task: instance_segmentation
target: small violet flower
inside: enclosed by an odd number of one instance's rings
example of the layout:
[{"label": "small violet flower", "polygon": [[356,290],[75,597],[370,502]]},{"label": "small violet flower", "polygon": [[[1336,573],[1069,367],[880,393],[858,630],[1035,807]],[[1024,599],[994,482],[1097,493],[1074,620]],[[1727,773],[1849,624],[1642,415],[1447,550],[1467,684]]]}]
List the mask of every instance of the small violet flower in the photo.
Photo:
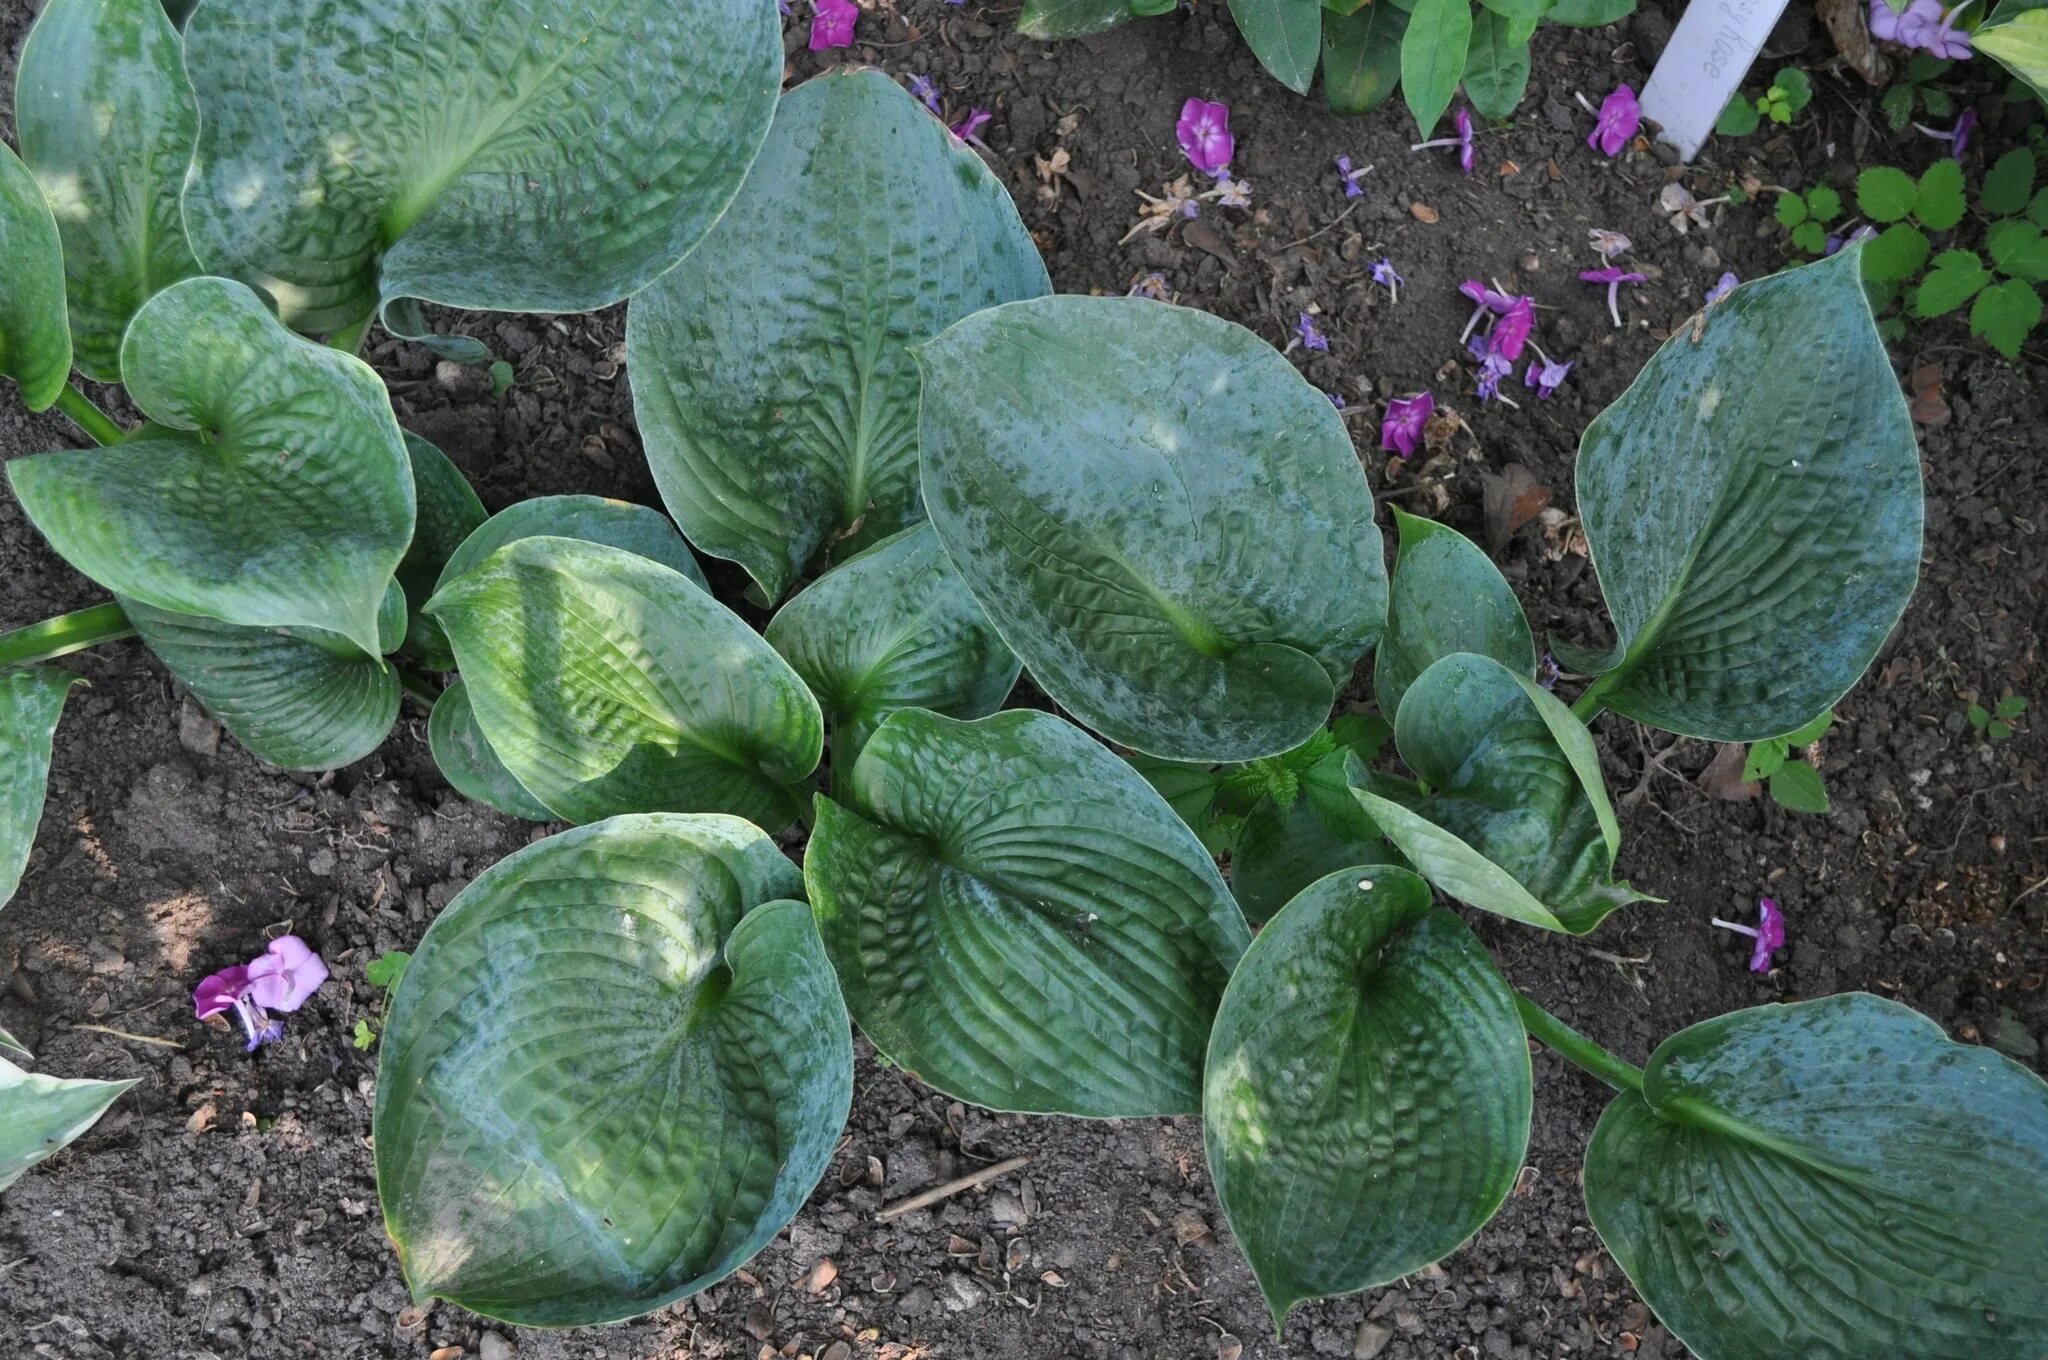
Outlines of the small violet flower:
[{"label": "small violet flower", "polygon": [[1426,426],[1435,413],[1436,405],[1432,392],[1424,391],[1412,397],[1389,400],[1382,423],[1380,449],[1396,453],[1403,458],[1412,456],[1422,443]]},{"label": "small violet flower", "polygon": [[920,74],[913,76],[908,86],[909,92],[935,114],[940,113],[941,105],[939,91],[935,81],[927,75]]},{"label": "small violet flower", "polygon": [[1355,199],[1362,196],[1364,192],[1359,182],[1364,175],[1371,173],[1374,167],[1369,165],[1361,169],[1354,169],[1350,158],[1344,154],[1336,157],[1335,164],[1339,172],[1346,199]]},{"label": "small violet flower", "polygon": [[1332,391],[1324,393],[1325,395],[1337,411],[1342,412],[1346,409],[1347,404],[1343,396],[1339,393]]},{"label": "small violet flower", "polygon": [[1611,266],[1597,271],[1582,271],[1579,276],[1582,281],[1607,284],[1608,290],[1608,299],[1611,317],[1615,328],[1620,328],[1623,324],[1618,311],[1618,289],[1621,283],[1644,282],[1645,275]]},{"label": "small violet flower", "polygon": [[1537,667],[1536,678],[1538,685],[1547,691],[1553,691],[1561,676],[1561,669],[1551,652],[1545,651]]},{"label": "small violet flower", "polygon": [[1619,154],[1637,132],[1641,121],[1640,105],[1631,87],[1624,83],[1607,96],[1596,115],[1596,126],[1587,139],[1588,145],[1611,157]]},{"label": "small violet flower", "polygon": [[[1572,362],[1558,363],[1551,361],[1538,344],[1535,348],[1538,357],[1530,361],[1524,374],[1524,386],[1537,388],[1538,400],[1547,401],[1564,382],[1572,366]],[[1551,686],[1555,685],[1556,665],[1545,653],[1551,672]]]},{"label": "small violet flower", "polygon": [[992,120],[992,114],[989,110],[980,108],[971,108],[968,116],[950,129],[954,136],[963,142],[986,147],[978,135],[979,131]]},{"label": "small violet flower", "polygon": [[324,961],[299,937],[287,934],[271,942],[264,953],[247,965],[233,965],[208,976],[195,987],[194,1002],[196,1017],[203,1019],[234,1010],[247,1036],[246,1052],[282,1037],[283,1024],[267,1013],[272,1010],[292,1013],[301,1007],[330,976]]},{"label": "small violet flower", "polygon": [[1490,336],[1474,337],[1469,347],[1475,357],[1479,359],[1479,368],[1476,378],[1477,395],[1483,402],[1499,399],[1499,385],[1500,381],[1512,374],[1513,362],[1495,348]]},{"label": "small violet flower", "polygon": [[777,0],[777,7],[779,12],[782,17],[787,18],[793,16],[793,10],[790,0]]},{"label": "small violet flower", "polygon": [[1317,327],[1313,318],[1307,311],[1301,311],[1295,332],[1305,349],[1323,352],[1327,352],[1329,348],[1328,339]]},{"label": "small violet flower", "polygon": [[1171,290],[1165,275],[1158,271],[1152,271],[1143,275],[1129,290],[1128,296],[1145,298],[1163,302],[1171,301]]},{"label": "small violet flower", "polygon": [[1248,181],[1231,178],[1226,167],[1218,173],[1216,185],[1200,197],[1214,198],[1219,206],[1243,208],[1250,206],[1250,195],[1251,186]]},{"label": "small violet flower", "polygon": [[1961,113],[1952,129],[1945,131],[1916,123],[1914,127],[1924,134],[1949,143],[1950,155],[1959,162],[1963,159],[1964,150],[1978,120],[1978,114],[1974,108],[1968,108]]},{"label": "small violet flower", "polygon": [[1719,302],[1733,291],[1740,283],[1739,277],[1733,271],[1723,272],[1718,280],[1704,295],[1704,302],[1710,306]]},{"label": "small violet flower", "polygon": [[1218,174],[1229,164],[1234,154],[1234,138],[1228,127],[1229,109],[1225,104],[1190,98],[1185,102],[1175,128],[1179,143],[1190,162],[1197,170],[1210,174]]},{"label": "small violet flower", "polygon": [[1459,160],[1462,171],[1468,175],[1473,172],[1475,159],[1473,125],[1469,110],[1461,107],[1454,116],[1454,123],[1457,133],[1457,137],[1433,139],[1411,145],[1411,152],[1429,149],[1455,146],[1459,147]]},{"label": "small violet flower", "polygon": [[1938,0],[1914,0],[1902,11],[1895,14],[1884,0],[1870,0],[1869,29],[1873,37],[1926,51],[1939,59],[1960,60],[1974,55],[1970,31],[1958,27],[1957,21],[1968,1],[1945,11]]},{"label": "small violet flower", "polygon": [[1711,923],[1715,926],[1752,937],[1755,941],[1748,967],[1754,973],[1766,973],[1771,969],[1773,953],[1785,946],[1786,936],[1783,914],[1774,899],[1764,898],[1759,900],[1759,924],[1754,928],[1714,917]]},{"label": "small violet flower", "polygon": [[850,0],[813,0],[814,15],[808,45],[810,50],[817,51],[849,47],[853,42],[855,27],[860,11]]},{"label": "small violet flower", "polygon": [[1612,261],[1630,249],[1632,245],[1631,239],[1621,233],[1605,229],[1589,229],[1589,241],[1593,250],[1605,260]]},{"label": "small violet flower", "polygon": [[1398,304],[1398,287],[1406,283],[1405,277],[1396,271],[1389,257],[1385,257],[1371,266],[1371,278],[1373,282],[1388,289],[1392,300]]}]

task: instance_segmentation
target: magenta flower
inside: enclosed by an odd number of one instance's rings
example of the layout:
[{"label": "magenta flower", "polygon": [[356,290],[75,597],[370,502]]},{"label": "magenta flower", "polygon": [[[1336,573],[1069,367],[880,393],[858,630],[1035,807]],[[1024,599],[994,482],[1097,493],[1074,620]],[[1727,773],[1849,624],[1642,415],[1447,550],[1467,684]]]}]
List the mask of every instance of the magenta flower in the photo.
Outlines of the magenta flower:
[{"label": "magenta flower", "polygon": [[249,971],[245,965],[233,965],[204,978],[194,991],[195,1012],[198,1018],[205,1019],[228,1010],[249,990]]},{"label": "magenta flower", "polygon": [[1740,283],[1739,277],[1731,270],[1723,273],[1713,287],[1707,290],[1704,296],[1705,303],[1710,306],[1720,301],[1731,293]]},{"label": "magenta flower", "polygon": [[1533,327],[1534,305],[1531,297],[1516,297],[1503,313],[1488,335],[1495,352],[1510,361],[1518,359]]},{"label": "magenta flower", "polygon": [[1431,139],[1411,145],[1411,152],[1429,149],[1456,146],[1459,150],[1459,162],[1464,173],[1472,174],[1474,166],[1474,142],[1473,125],[1469,111],[1461,106],[1454,116],[1454,124],[1457,133],[1456,137]]},{"label": "magenta flower", "polygon": [[1605,98],[1597,114],[1595,128],[1587,139],[1588,145],[1611,157],[1617,155],[1637,133],[1641,118],[1640,106],[1631,87],[1624,82]]},{"label": "magenta flower", "polygon": [[1398,287],[1406,283],[1405,277],[1398,273],[1388,257],[1384,257],[1371,267],[1371,277],[1374,283],[1387,288],[1393,301],[1398,303]]},{"label": "magenta flower", "polygon": [[1370,166],[1355,170],[1349,157],[1341,154],[1335,161],[1343,186],[1345,197],[1350,200],[1363,196],[1363,190],[1359,182],[1362,177],[1372,171],[1374,167]]},{"label": "magenta flower", "polygon": [[1620,328],[1622,324],[1618,309],[1618,289],[1621,283],[1645,282],[1645,275],[1611,266],[1597,271],[1582,271],[1579,276],[1582,281],[1607,284],[1608,290],[1608,301],[1614,328]]},{"label": "magenta flower", "polygon": [[1226,168],[1234,154],[1234,139],[1228,127],[1229,109],[1225,104],[1190,98],[1185,102],[1176,126],[1178,142],[1196,170],[1214,175]]},{"label": "magenta flower", "polygon": [[1964,150],[1978,120],[1978,114],[1974,108],[1968,108],[1961,113],[1952,129],[1945,131],[1917,123],[1913,126],[1926,135],[1949,143],[1949,154],[1959,163],[1963,158]]},{"label": "magenta flower", "polygon": [[813,0],[814,13],[808,47],[814,51],[849,47],[853,42],[855,27],[860,11],[850,0]]},{"label": "magenta flower", "polygon": [[1436,404],[1432,393],[1424,391],[1414,397],[1389,400],[1382,424],[1380,448],[1405,458],[1411,456],[1422,444],[1425,428],[1435,412]]},{"label": "magenta flower", "polygon": [[1295,332],[1305,349],[1327,352],[1329,348],[1328,340],[1317,327],[1313,318],[1307,311],[1301,311]]},{"label": "magenta flower", "polygon": [[1572,366],[1570,361],[1561,364],[1551,361],[1539,346],[1535,345],[1537,359],[1531,360],[1524,373],[1524,387],[1536,387],[1539,400],[1547,401],[1564,382]]},{"label": "magenta flower", "polygon": [[246,1052],[282,1037],[283,1024],[266,1013],[270,1010],[290,1012],[299,1009],[330,976],[324,961],[302,939],[288,934],[272,941],[263,954],[247,965],[234,965],[203,978],[194,991],[195,1015],[202,1020],[234,1009],[247,1035]]},{"label": "magenta flower", "polygon": [[1772,954],[1785,946],[1786,938],[1784,918],[1776,902],[1768,897],[1759,900],[1759,918],[1757,927],[1753,928],[1716,917],[1711,920],[1712,925],[1751,937],[1755,941],[1748,967],[1754,973],[1767,973],[1772,965]]},{"label": "magenta flower", "polygon": [[950,128],[953,135],[962,141],[986,147],[978,135],[980,130],[992,120],[992,114],[989,110],[980,108],[971,108],[967,117]]}]

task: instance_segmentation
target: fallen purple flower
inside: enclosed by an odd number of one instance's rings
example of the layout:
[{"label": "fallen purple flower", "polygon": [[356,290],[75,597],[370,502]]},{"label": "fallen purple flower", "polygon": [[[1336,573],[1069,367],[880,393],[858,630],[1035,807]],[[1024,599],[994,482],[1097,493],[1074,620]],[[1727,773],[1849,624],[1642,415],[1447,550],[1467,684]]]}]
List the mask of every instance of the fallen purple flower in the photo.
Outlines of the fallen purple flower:
[{"label": "fallen purple flower", "polygon": [[793,8],[789,0],[777,0],[777,7],[779,12],[782,17],[792,17],[793,13]]},{"label": "fallen purple flower", "polygon": [[1176,126],[1177,140],[1193,166],[1204,173],[1219,174],[1230,162],[1234,154],[1234,138],[1228,127],[1229,109],[1225,104],[1190,98],[1185,102]]},{"label": "fallen purple flower", "polygon": [[1336,410],[1342,413],[1346,408],[1346,402],[1343,396],[1335,391],[1324,393]]},{"label": "fallen purple flower", "polygon": [[1786,937],[1784,917],[1776,902],[1768,897],[1759,900],[1759,918],[1757,927],[1753,928],[1716,917],[1711,920],[1712,925],[1751,937],[1755,941],[1748,967],[1753,973],[1766,973],[1771,969],[1773,952],[1785,946]]},{"label": "fallen purple flower", "polygon": [[1516,297],[1489,333],[1489,341],[1494,351],[1509,361],[1518,359],[1533,327],[1534,317],[1533,299],[1526,297]]},{"label": "fallen purple flower", "polygon": [[1380,448],[1405,458],[1411,456],[1421,446],[1426,426],[1435,413],[1436,405],[1432,392],[1424,391],[1415,396],[1389,400],[1382,422]]},{"label": "fallen purple flower", "polygon": [[980,108],[971,108],[968,116],[950,129],[954,136],[963,142],[985,146],[978,135],[979,131],[992,120],[992,113],[988,110]]},{"label": "fallen purple flower", "polygon": [[1876,236],[1876,229],[1867,223],[1856,228],[1846,236],[1831,233],[1824,238],[1824,256],[1831,256],[1837,253],[1846,245]]},{"label": "fallen purple flower", "polygon": [[808,45],[810,50],[817,51],[847,47],[852,44],[860,10],[849,0],[813,0],[814,14]]},{"label": "fallen purple flower", "polygon": [[1335,160],[1347,199],[1354,199],[1362,196],[1364,192],[1359,182],[1364,175],[1371,173],[1374,167],[1368,166],[1361,169],[1354,169],[1350,157],[1341,154]]},{"label": "fallen purple flower", "polygon": [[247,1037],[245,1052],[282,1037],[283,1024],[268,1014],[268,1010],[297,1011],[330,976],[324,961],[299,937],[287,934],[271,942],[264,953],[247,965],[234,965],[203,978],[194,991],[195,1015],[202,1020],[234,1009]]},{"label": "fallen purple flower", "polygon": [[1926,135],[1949,143],[1949,154],[1959,162],[1963,159],[1964,150],[1979,118],[1975,108],[1968,108],[1961,113],[1952,129],[1945,131],[1916,123],[1914,127]]},{"label": "fallen purple flower", "polygon": [[1562,672],[1552,653],[1546,651],[1539,662],[1536,672],[1536,679],[1539,686],[1547,691],[1554,691]]},{"label": "fallen purple flower", "polygon": [[1309,350],[1327,352],[1329,348],[1328,340],[1317,327],[1313,318],[1307,311],[1301,311],[1295,333],[1304,347]]},{"label": "fallen purple flower", "polygon": [[1472,121],[1468,110],[1461,107],[1453,117],[1457,133],[1456,137],[1431,139],[1411,145],[1410,152],[1456,146],[1459,150],[1459,162],[1464,173],[1472,174],[1474,166],[1474,137]]},{"label": "fallen purple flower", "polygon": [[1710,306],[1720,301],[1731,293],[1740,283],[1738,276],[1732,271],[1723,273],[1715,284],[1704,295],[1704,302]]},{"label": "fallen purple flower", "polygon": [[[1572,361],[1557,363],[1550,360],[1540,346],[1534,346],[1537,358],[1531,360],[1524,373],[1524,386],[1537,388],[1538,400],[1547,401],[1563,384],[1572,366]],[[1552,686],[1555,682],[1555,665],[1554,660],[1551,664],[1553,671]]]},{"label": "fallen purple flower", "polygon": [[909,92],[936,115],[941,111],[940,95],[936,83],[928,76],[920,74],[913,76],[909,84]]},{"label": "fallen purple flower", "polygon": [[1164,274],[1153,270],[1141,277],[1129,291],[1128,296],[1141,297],[1163,302],[1171,301],[1171,290]]},{"label": "fallen purple flower", "polygon": [[1473,349],[1480,362],[1476,380],[1477,394],[1481,401],[1490,401],[1499,397],[1499,382],[1513,373],[1513,362],[1486,343],[1475,338]]},{"label": "fallen purple flower", "polygon": [[1608,95],[1598,111],[1595,128],[1587,140],[1588,145],[1611,157],[1617,155],[1635,135],[1640,125],[1641,111],[1633,89],[1625,82]]},{"label": "fallen purple flower", "polygon": [[1632,242],[1626,235],[1609,229],[1589,229],[1589,240],[1592,247],[1604,260],[1612,261],[1631,248]]},{"label": "fallen purple flower", "polygon": [[1243,208],[1250,206],[1250,185],[1248,181],[1230,178],[1227,167],[1219,172],[1215,186],[1200,196],[1205,199],[1213,198],[1220,206]]},{"label": "fallen purple flower", "polygon": [[1607,284],[1610,313],[1615,328],[1620,328],[1623,324],[1618,311],[1618,289],[1621,283],[1645,282],[1645,275],[1611,266],[1601,270],[1581,272],[1579,276],[1582,281]]},{"label": "fallen purple flower", "polygon": [[1405,277],[1398,273],[1387,256],[1371,266],[1371,277],[1373,282],[1388,289],[1392,301],[1398,304],[1398,287],[1406,283]]}]

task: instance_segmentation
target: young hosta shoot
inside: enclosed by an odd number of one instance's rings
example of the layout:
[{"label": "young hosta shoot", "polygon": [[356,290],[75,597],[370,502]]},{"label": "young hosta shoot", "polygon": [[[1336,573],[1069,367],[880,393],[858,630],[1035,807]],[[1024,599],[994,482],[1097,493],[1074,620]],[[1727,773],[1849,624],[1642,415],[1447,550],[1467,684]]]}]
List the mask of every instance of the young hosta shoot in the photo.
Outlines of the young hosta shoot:
[{"label": "young hosta shoot", "polygon": [[1405,513],[1397,507],[1392,509],[1399,535],[1396,566],[1391,584],[1387,626],[1374,654],[1374,697],[1383,714],[1393,719],[1406,692],[1433,663],[1452,653],[1465,652],[1490,657],[1518,675],[1534,677],[1538,662],[1527,618],[1497,567],[1478,546],[1447,526]]},{"label": "young hosta shoot", "polygon": [[757,634],[682,573],[631,551],[576,539],[543,536],[510,541],[441,587],[426,607],[452,643],[481,733],[518,784],[558,817],[582,823],[630,811],[725,812],[769,826],[783,826],[797,817],[803,792],[789,787],[812,773],[822,755],[823,716],[805,684]]},{"label": "young hosta shoot", "polygon": [[1489,657],[1456,652],[1434,663],[1408,691],[1395,722],[1395,741],[1402,758],[1429,787],[1426,794],[1355,789],[1354,795],[1383,831],[1437,888],[1472,905],[1542,928],[1584,935],[1611,912],[1644,896],[1611,878],[1620,829],[1606,795],[1591,735],[1563,704],[1535,683]]},{"label": "young hosta shoot", "polygon": [[50,201],[61,242],[73,362],[86,376],[102,382],[119,381],[121,338],[131,318],[150,296],[181,279],[201,273],[186,237],[178,201],[197,134],[197,110],[183,62],[181,40],[158,0],[49,0],[22,49],[16,88],[16,122],[24,161]]},{"label": "young hosta shoot", "polygon": [[655,1310],[717,1282],[762,1248],[794,1215],[828,1166],[851,1102],[852,1050],[845,1008],[810,913],[799,901],[801,875],[762,831],[733,817],[653,814],[617,817],[532,844],[486,870],[434,920],[392,996],[381,1045],[373,1126],[379,1199],[412,1292],[522,1325],[578,1327]]},{"label": "young hosta shoot", "polygon": [[153,297],[137,314],[122,344],[122,371],[132,401],[161,428],[149,439],[102,450],[45,453],[9,462],[7,474],[26,514],[62,557],[109,590],[162,610],[247,626],[316,628],[343,636],[369,655],[379,655],[378,613],[413,535],[415,508],[410,463],[383,386],[371,370],[351,356],[299,339],[280,325],[251,290],[222,278],[185,279]]},{"label": "young hosta shoot", "polygon": [[770,136],[733,209],[684,262],[633,300],[628,311],[628,352],[633,366],[635,407],[653,475],[671,512],[698,549],[739,562],[772,602],[823,553],[871,544],[922,518],[917,481],[919,377],[908,350],[978,309],[1051,291],[1038,252],[999,179],[926,108],[879,71],[857,71],[813,78],[783,99]]},{"label": "young hosta shoot", "polygon": [[831,571],[786,604],[767,625],[765,636],[813,690],[833,730],[836,778],[846,776],[840,761],[850,762],[888,713],[914,707],[957,718],[979,718],[998,710],[1014,686],[1021,669],[950,565],[929,524],[921,524],[874,546]]},{"label": "young hosta shoot", "polygon": [[[490,0],[425,6],[393,0],[206,0],[187,22],[185,59],[201,112],[198,145],[183,202],[187,229],[201,263],[265,289],[293,328],[314,334],[356,328],[375,313],[395,335],[428,337],[419,301],[498,311],[585,311],[639,291],[696,245],[731,202],[770,125],[781,73],[779,26],[771,0],[591,0],[568,11],[549,0]],[[453,357],[481,359],[475,340],[437,341]]]},{"label": "young hosta shoot", "polygon": [[1271,346],[1247,330],[1201,312],[1138,299],[1057,296],[994,307],[960,322],[918,352],[924,371],[921,456],[927,509],[951,560],[1004,639],[1048,695],[1107,739],[1168,760],[1241,762],[1294,749],[1324,725],[1338,689],[1382,630],[1388,590],[1369,489],[1347,433],[1332,405]]},{"label": "young hosta shoot", "polygon": [[[114,1081],[56,1078],[27,1071],[0,1057],[0,1192],[5,1190],[27,1170],[57,1152],[88,1130],[120,1095],[137,1083],[137,1079]],[[7,1047],[19,1050],[10,1040]]]},{"label": "young hosta shoot", "polygon": [[1512,993],[1468,925],[1432,903],[1428,885],[1407,869],[1376,865],[1343,869],[1309,885],[1270,922],[1245,954],[1222,999],[1208,1053],[1203,1111],[1206,1151],[1216,1191],[1279,1327],[1295,1302],[1382,1285],[1443,1258],[1478,1231],[1504,1203],[1525,1157],[1532,1107],[1530,1056]]},{"label": "young hosta shoot", "polygon": [[1607,1109],[1586,1153],[1583,1180],[1591,1220],[1618,1262],[1672,1334],[1706,1360],[1776,1360],[1789,1354],[1825,1360],[1982,1360],[2048,1353],[2048,1084],[1995,1050],[1950,1042],[1938,1026],[1900,1004],[1853,992],[1794,1005],[1768,1005],[1703,1021],[1665,1040]]},{"label": "young hosta shoot", "polygon": [[969,723],[908,709],[885,720],[841,784],[841,801],[820,797],[804,870],[810,900],[854,1018],[879,1050],[910,1073],[952,1097],[998,1110],[1108,1117],[1198,1112],[1201,1063],[1216,1003],[1250,936],[1212,861],[1190,830],[1136,772],[1075,727],[1047,714],[1016,710]]},{"label": "young hosta shoot", "polygon": [[1577,464],[1577,503],[1619,639],[1610,654],[1552,644],[1565,667],[1598,677],[1579,706],[1589,712],[1596,704],[1662,729],[1715,741],[1749,742],[1790,733],[1832,706],[1861,676],[1904,609],[1917,580],[1923,511],[1918,456],[1905,403],[1874,325],[1860,275],[1860,246],[1831,258],[1740,286],[1662,346],[1628,390],[1587,428]]},{"label": "young hosta shoot", "polygon": [[45,799],[54,735],[68,691],[83,678],[68,671],[51,668],[27,668],[0,672],[0,908],[14,895],[29,856]]},{"label": "young hosta shoot", "polygon": [[0,258],[8,262],[7,286],[0,290],[0,372],[17,383],[23,404],[31,411],[43,411],[55,403],[66,387],[71,361],[71,342],[65,312],[63,256],[59,233],[43,190],[13,151],[0,143]]}]

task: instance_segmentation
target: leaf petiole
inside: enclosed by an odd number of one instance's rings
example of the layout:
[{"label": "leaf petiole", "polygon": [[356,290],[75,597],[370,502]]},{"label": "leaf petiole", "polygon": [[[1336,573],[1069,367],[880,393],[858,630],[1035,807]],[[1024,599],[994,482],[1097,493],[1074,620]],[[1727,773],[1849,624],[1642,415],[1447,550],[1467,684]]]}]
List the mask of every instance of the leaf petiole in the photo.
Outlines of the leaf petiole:
[{"label": "leaf petiole", "polygon": [[134,636],[135,632],[118,603],[107,602],[0,634],[0,670],[49,660],[93,646]]},{"label": "leaf petiole", "polygon": [[1515,994],[1515,1004],[1527,1032],[1567,1060],[1619,1091],[1643,1092],[1644,1072],[1586,1037],[1520,993]]},{"label": "leaf petiole", "polygon": [[110,446],[121,442],[127,436],[120,426],[88,397],[68,384],[59,390],[55,405],[97,445]]}]

